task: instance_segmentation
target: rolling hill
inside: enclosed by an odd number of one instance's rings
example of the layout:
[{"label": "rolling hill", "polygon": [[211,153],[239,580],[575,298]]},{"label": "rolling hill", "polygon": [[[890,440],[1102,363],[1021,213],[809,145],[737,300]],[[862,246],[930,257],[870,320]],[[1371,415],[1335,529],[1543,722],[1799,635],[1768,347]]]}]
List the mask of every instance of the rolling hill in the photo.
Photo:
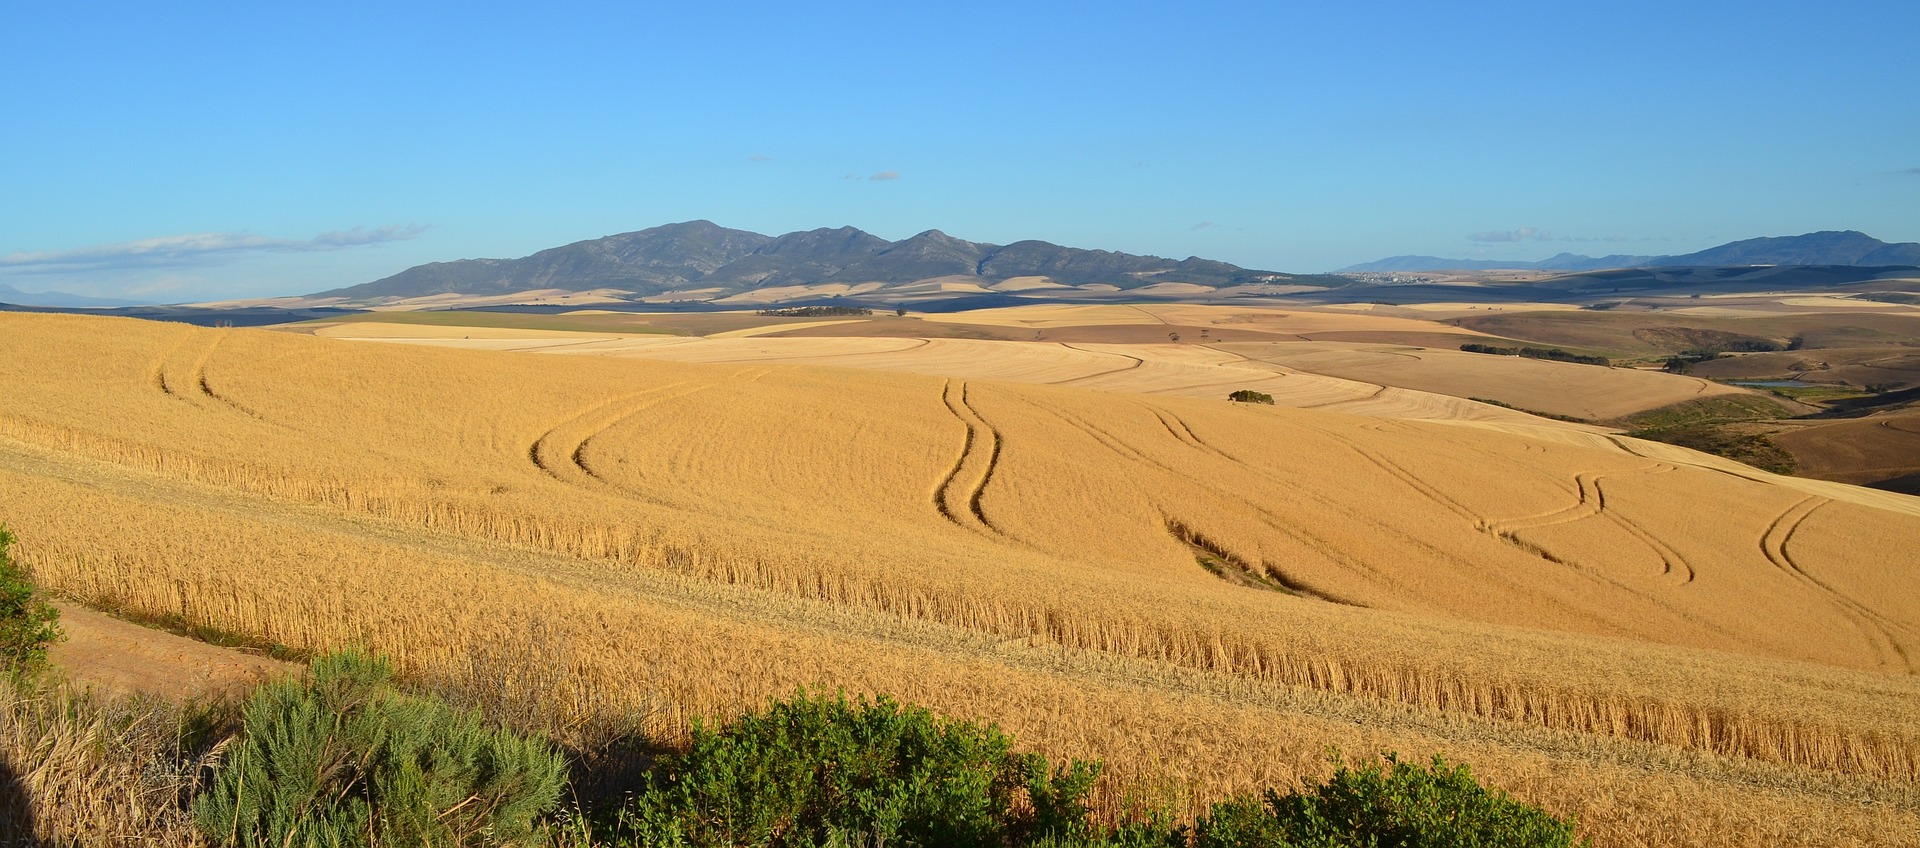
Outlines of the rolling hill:
[{"label": "rolling hill", "polygon": [[1176,260],[1099,250],[1082,250],[1029,239],[1004,246],[966,241],[933,229],[894,243],[852,227],[795,232],[776,237],[726,228],[701,219],[565,245],[518,259],[475,259],[422,265],[381,280],[313,295],[361,301],[446,294],[489,295],[547,289],[574,291],[610,290],[642,296],[690,291],[689,299],[707,299],[759,289],[830,284],[900,285],[945,278],[988,285],[1018,278],[1042,277],[1059,286],[1095,284],[1133,289],[1167,281],[1212,286],[1294,282],[1295,276],[1254,270],[1196,257]]},{"label": "rolling hill", "polygon": [[67,308],[100,308],[144,306],[149,304],[143,301],[82,296],[56,291],[27,292],[0,283],[0,305]]},{"label": "rolling hill", "polygon": [[1108,810],[1151,788],[1184,811],[1250,786],[1285,785],[1325,768],[1324,748],[1462,757],[1506,790],[1579,820],[1603,844],[1896,844],[1920,822],[1920,571],[1920,499],[1820,481],[1781,478],[1684,449],[1565,428],[1490,421],[1415,421],[1080,388],[766,362],[713,364],[400,346],[109,318],[0,313],[0,476],[0,505],[36,578],[73,599],[306,649],[366,645],[423,677],[470,674],[475,654],[525,645],[567,672],[542,683],[569,714],[641,715],[663,734],[803,687],[891,693],[948,713],[994,719],[1036,746],[1109,760]]},{"label": "rolling hill", "polygon": [[1579,272],[1642,267],[1718,267],[1759,265],[1912,266],[1920,266],[1920,243],[1887,243],[1856,231],[1823,231],[1795,236],[1756,238],[1732,242],[1690,254],[1651,256],[1616,255],[1598,258],[1566,253],[1538,261],[1448,259],[1429,256],[1398,256],[1343,268],[1338,273],[1367,273],[1505,269]]}]

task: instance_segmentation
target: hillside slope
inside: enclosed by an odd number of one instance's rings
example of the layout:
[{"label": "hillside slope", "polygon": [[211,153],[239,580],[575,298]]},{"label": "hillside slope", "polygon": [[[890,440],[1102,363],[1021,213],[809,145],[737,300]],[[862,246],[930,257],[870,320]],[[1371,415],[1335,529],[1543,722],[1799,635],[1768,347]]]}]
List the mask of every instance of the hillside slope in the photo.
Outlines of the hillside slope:
[{"label": "hillside slope", "polygon": [[[623,704],[670,692],[676,716],[735,706],[799,684],[903,692],[959,713],[995,717],[1042,744],[1117,758],[1123,773],[1225,790],[1318,760],[1318,738],[1419,750],[1455,746],[1620,834],[1662,820],[1660,791],[1727,804],[1727,785],[1827,786],[1748,799],[1752,808],[1867,790],[1893,802],[1870,813],[1896,824],[1920,809],[1920,706],[1910,658],[1920,646],[1920,499],[1764,474],[1667,446],[1522,425],[1406,422],[1210,401],[815,367],[723,366],[365,345],[290,335],[57,316],[0,315],[0,434],[0,503],[37,575],[60,591],[304,647],[368,643],[424,674],[457,674],[475,649],[537,640],[568,657],[554,689],[576,704]],[[1622,771],[1638,762],[1717,758],[1638,785]],[[1257,716],[1310,736],[1248,745]],[[1347,715],[1395,729],[1357,737]],[[1540,758],[1569,757],[1569,782]]]},{"label": "hillside slope", "polygon": [[1397,256],[1343,268],[1337,273],[1366,273],[1504,269],[1558,271],[1591,271],[1645,267],[1729,267],[1755,265],[1914,266],[1920,266],[1920,243],[1888,243],[1856,231],[1823,231],[1793,236],[1755,238],[1731,242],[1689,254],[1645,256],[1619,255],[1592,257],[1564,252],[1542,261],[1450,259],[1430,256]]}]

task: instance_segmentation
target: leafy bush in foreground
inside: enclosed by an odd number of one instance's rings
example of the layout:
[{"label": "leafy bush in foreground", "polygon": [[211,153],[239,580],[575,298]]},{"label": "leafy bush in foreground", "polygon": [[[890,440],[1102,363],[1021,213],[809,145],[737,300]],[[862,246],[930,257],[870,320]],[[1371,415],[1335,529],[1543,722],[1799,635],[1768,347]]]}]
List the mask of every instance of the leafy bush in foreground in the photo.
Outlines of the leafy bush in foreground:
[{"label": "leafy bush in foreground", "polygon": [[1281,795],[1269,789],[1261,800],[1248,796],[1218,805],[1196,824],[1195,848],[1560,848],[1573,845],[1573,825],[1476,782],[1466,764],[1449,765],[1436,754],[1429,768],[1402,762],[1389,753],[1385,766],[1369,763],[1353,769],[1339,763],[1331,780],[1307,791]]},{"label": "leafy bush in foreground", "polygon": [[456,713],[439,700],[403,695],[391,685],[392,670],[385,661],[352,652],[315,659],[306,680],[284,679],[262,686],[244,706],[242,735],[217,772],[214,784],[194,805],[201,829],[219,844],[243,846],[427,845],[464,846],[530,843],[539,837],[533,821],[553,808],[565,783],[565,763],[546,741],[485,728],[475,715]]},{"label": "leafy bush in foreground", "polygon": [[939,717],[922,708],[902,706],[886,697],[871,702],[802,694],[719,729],[696,728],[689,751],[665,759],[645,791],[617,816],[618,836],[646,846],[983,846],[1026,845],[1036,839],[1076,840],[1088,835],[1085,799],[1100,771],[1099,765],[1078,760],[1056,769],[1041,755],[1013,753],[1012,740],[995,727]]},{"label": "leafy bush in foreground", "polygon": [[0,527],[0,674],[15,676],[31,676],[45,667],[47,647],[61,637],[57,625],[58,611],[37,597],[32,584],[21,569],[10,557],[8,551],[17,538],[4,527]]}]

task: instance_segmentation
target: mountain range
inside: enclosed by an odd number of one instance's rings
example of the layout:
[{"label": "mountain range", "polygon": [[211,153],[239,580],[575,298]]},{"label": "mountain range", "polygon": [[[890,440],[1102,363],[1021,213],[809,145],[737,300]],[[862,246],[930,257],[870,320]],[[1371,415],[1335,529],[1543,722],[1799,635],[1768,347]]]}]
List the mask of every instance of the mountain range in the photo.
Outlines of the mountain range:
[{"label": "mountain range", "polygon": [[90,297],[55,291],[35,292],[25,292],[0,283],[0,304],[25,306],[72,308],[102,308],[144,306],[149,302],[132,300]]},{"label": "mountain range", "polygon": [[1608,269],[1650,267],[1719,267],[1769,265],[1920,266],[1920,243],[1888,243],[1856,231],[1824,231],[1794,236],[1745,239],[1685,255],[1589,257],[1565,252],[1545,260],[1533,261],[1448,259],[1428,256],[1397,256],[1340,269],[1337,273],[1361,273],[1494,270],[1503,269],[1581,272]]},{"label": "mountain range", "polygon": [[769,236],[696,220],[574,243],[515,259],[474,259],[423,264],[379,280],[313,295],[361,301],[446,294],[491,295],[546,289],[575,291],[614,290],[642,297],[687,293],[690,299],[710,300],[756,289],[835,284],[896,286],[939,278],[947,283],[988,285],[1031,276],[1058,286],[1108,285],[1125,290],[1171,281],[1215,287],[1267,284],[1329,285],[1336,281],[1247,269],[1197,257],[1178,260],[1108,251],[1071,248],[1031,239],[1006,245],[971,242],[933,230],[892,242],[853,227],[827,228]]}]

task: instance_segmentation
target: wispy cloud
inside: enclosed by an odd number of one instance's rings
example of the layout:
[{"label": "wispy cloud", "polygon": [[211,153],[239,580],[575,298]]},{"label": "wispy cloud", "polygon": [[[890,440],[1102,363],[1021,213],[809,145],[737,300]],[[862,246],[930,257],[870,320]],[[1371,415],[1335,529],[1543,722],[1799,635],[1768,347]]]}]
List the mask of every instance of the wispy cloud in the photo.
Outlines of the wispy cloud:
[{"label": "wispy cloud", "polygon": [[1557,240],[1561,242],[1584,243],[1592,243],[1596,242],[1611,243],[1646,242],[1664,242],[1673,240],[1668,237],[1643,236],[1633,237],[1616,235],[1599,237],[1585,236],[1561,236]]},{"label": "wispy cloud", "polygon": [[1915,167],[1907,169],[1901,173],[1912,175],[1920,175],[1920,167]]},{"label": "wispy cloud", "polygon": [[1190,229],[1194,231],[1198,231],[1212,228],[1216,226],[1215,222],[1208,220],[1210,221],[1204,221],[1194,224]]},{"label": "wispy cloud", "polygon": [[1530,227],[1524,227],[1519,229],[1499,231],[1486,231],[1474,233],[1469,236],[1472,241],[1487,243],[1533,241],[1550,241],[1553,237],[1549,231]]},{"label": "wispy cloud", "polygon": [[203,233],[168,236],[62,251],[19,252],[0,256],[0,272],[35,273],[116,268],[169,267],[217,264],[234,255],[256,252],[310,252],[338,250],[413,239],[426,230],[424,225],[392,225],[368,229],[363,227],[323,233],[306,240],[275,238],[248,233]]},{"label": "wispy cloud", "polygon": [[901,177],[900,172],[889,170],[887,171],[882,171],[872,174],[867,178],[871,181],[886,181],[897,180]]},{"label": "wispy cloud", "polygon": [[766,162],[775,160],[773,156],[764,154],[755,154],[748,157],[749,161],[758,162]]}]

